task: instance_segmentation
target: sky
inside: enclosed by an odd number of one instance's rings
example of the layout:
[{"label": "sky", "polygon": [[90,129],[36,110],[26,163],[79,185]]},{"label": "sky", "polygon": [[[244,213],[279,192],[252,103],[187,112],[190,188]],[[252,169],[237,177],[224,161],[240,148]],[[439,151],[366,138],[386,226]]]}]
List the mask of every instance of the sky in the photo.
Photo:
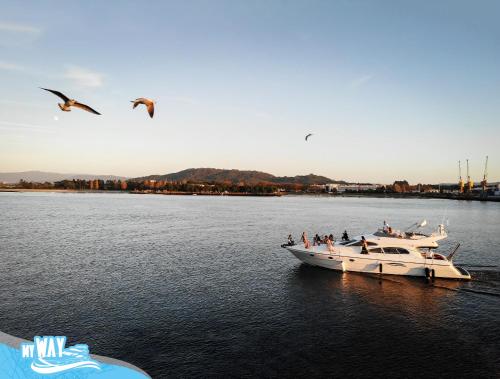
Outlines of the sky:
[{"label": "sky", "polygon": [[[330,0],[194,1],[8,1],[0,0],[0,172],[35,170],[69,173],[113,174],[130,177],[174,172],[193,167],[208,167],[259,170],[277,175],[320,174],[334,179],[363,182],[386,183],[404,179],[414,183],[457,182],[459,160],[470,160],[471,176],[476,182],[482,179],[485,156],[489,155],[489,181],[500,180],[500,2],[487,0],[387,1]],[[56,105],[61,99],[37,87],[53,88],[100,111],[101,117],[78,109],[62,113]],[[148,97],[157,101],[155,117],[151,120],[143,107],[133,110],[130,101],[138,97]],[[314,134],[307,142],[303,139],[309,132]]]}]

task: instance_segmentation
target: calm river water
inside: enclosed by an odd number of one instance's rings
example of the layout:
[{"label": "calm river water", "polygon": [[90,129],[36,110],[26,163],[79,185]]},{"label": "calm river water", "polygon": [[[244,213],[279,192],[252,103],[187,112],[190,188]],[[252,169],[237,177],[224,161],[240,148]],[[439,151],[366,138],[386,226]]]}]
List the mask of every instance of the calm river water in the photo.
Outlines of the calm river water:
[{"label": "calm river water", "polygon": [[[441,200],[306,197],[252,198],[111,194],[0,193],[0,331],[31,340],[34,335],[68,335],[68,343],[87,343],[93,353],[121,359],[139,366],[154,377],[256,377],[342,377],[500,377],[500,204]],[[385,220],[401,229],[424,218],[433,226],[449,219],[449,237],[440,250],[446,253],[459,241],[462,245],[454,260],[473,273],[474,282],[436,281],[433,285],[420,278],[391,277],[382,279],[353,273],[342,273],[306,266],[279,246],[291,232],[298,241],[301,231],[339,236],[345,227],[351,235],[375,230]]]}]

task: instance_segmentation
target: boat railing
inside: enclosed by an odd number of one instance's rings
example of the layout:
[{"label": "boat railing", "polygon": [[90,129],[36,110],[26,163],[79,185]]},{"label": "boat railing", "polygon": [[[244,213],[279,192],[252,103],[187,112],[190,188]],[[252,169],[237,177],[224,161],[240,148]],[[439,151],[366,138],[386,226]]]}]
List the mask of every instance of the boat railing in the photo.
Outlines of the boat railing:
[{"label": "boat railing", "polygon": [[382,229],[379,229],[372,235],[380,237],[406,239],[413,239],[426,238],[431,236],[423,233],[411,232],[404,232],[396,231],[392,233],[387,232]]}]

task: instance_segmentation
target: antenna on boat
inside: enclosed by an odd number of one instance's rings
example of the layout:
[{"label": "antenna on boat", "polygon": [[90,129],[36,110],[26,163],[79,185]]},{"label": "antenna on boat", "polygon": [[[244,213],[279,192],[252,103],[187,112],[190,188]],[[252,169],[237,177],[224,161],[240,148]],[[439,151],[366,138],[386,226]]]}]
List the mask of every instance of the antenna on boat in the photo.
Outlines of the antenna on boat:
[{"label": "antenna on boat", "polygon": [[449,224],[450,226],[449,217],[447,217],[447,213],[449,206],[450,208],[450,204],[449,202],[445,202],[444,205],[444,209],[442,218],[441,223],[441,225],[446,225],[446,226],[448,230]]},{"label": "antenna on boat", "polygon": [[423,227],[427,225],[427,219],[426,221],[425,219],[420,222],[417,222],[409,226],[405,231],[405,232],[409,231],[413,228],[415,227],[417,229]]},{"label": "antenna on boat", "polygon": [[454,257],[453,256],[459,248],[460,247],[460,243],[458,243],[454,248],[450,254],[449,255],[448,253],[447,260],[452,261],[450,260]]},{"label": "antenna on boat", "polygon": [[446,224],[447,228],[449,225],[449,218],[446,217],[447,215],[448,206],[447,206],[444,211],[441,223],[442,225]]}]

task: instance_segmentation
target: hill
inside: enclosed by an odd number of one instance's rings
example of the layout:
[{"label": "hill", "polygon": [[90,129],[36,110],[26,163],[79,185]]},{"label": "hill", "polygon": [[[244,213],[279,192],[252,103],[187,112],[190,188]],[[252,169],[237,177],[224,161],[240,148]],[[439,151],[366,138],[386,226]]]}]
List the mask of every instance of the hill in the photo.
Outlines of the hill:
[{"label": "hill", "polygon": [[30,182],[37,182],[41,183],[48,182],[53,182],[68,179],[68,180],[75,179],[90,180],[90,179],[113,180],[123,180],[127,178],[118,176],[110,175],[103,175],[81,174],[69,174],[60,173],[36,171],[26,171],[22,172],[18,172],[0,173],[0,182],[9,183],[18,183],[21,179]]},{"label": "hill", "polygon": [[139,181],[144,180],[182,181],[186,181],[200,183],[220,183],[225,182],[238,183],[243,182],[247,184],[254,185],[260,183],[283,184],[303,184],[307,185],[333,183],[347,183],[343,181],[338,181],[322,176],[312,174],[292,177],[279,177],[265,172],[230,169],[200,168],[190,168],[179,172],[161,175],[151,175],[133,179]]}]

